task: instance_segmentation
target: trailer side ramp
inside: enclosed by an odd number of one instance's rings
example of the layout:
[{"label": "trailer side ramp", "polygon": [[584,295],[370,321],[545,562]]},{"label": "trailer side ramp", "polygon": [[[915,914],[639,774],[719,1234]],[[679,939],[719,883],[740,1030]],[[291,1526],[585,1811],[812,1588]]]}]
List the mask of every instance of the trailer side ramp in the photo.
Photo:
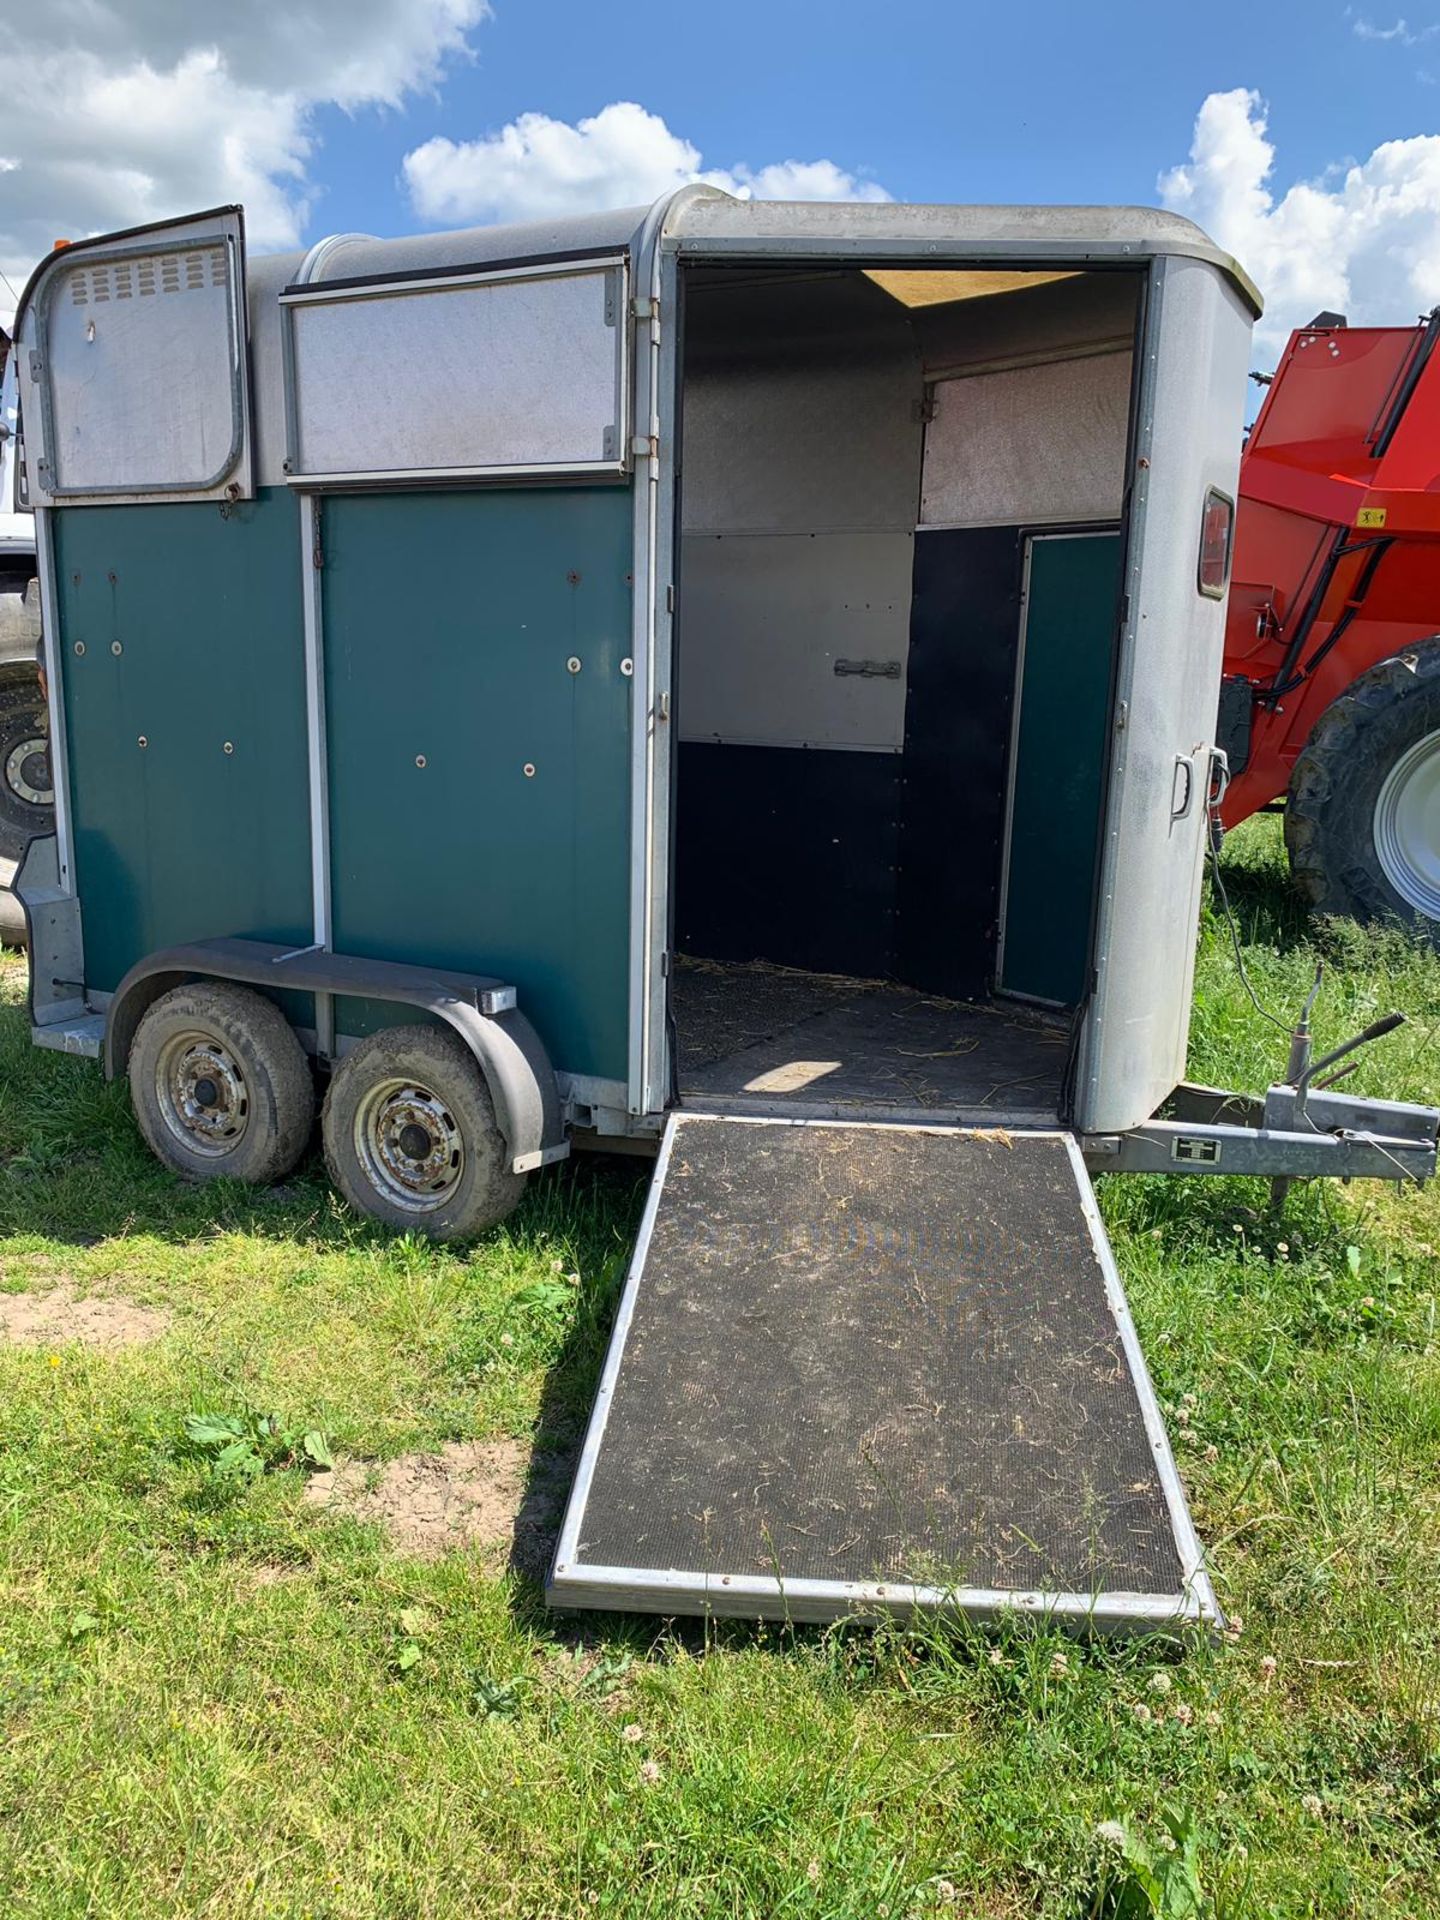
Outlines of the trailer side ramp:
[{"label": "trailer side ramp", "polygon": [[824,1620],[880,1608],[951,1607],[987,1619],[1011,1609],[1060,1616],[1105,1632],[1220,1621],[1151,1386],[1077,1144],[1069,1135],[683,1113],[669,1120],[548,1587],[551,1605]]}]

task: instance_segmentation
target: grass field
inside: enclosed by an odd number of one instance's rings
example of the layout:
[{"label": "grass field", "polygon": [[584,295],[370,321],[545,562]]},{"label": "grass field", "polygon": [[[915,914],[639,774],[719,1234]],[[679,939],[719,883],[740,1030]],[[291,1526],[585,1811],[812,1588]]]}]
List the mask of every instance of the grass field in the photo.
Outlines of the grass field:
[{"label": "grass field", "polygon": [[[585,1415],[645,1183],[644,1169],[577,1165],[540,1180],[509,1227],[464,1255],[385,1237],[339,1211],[313,1163],[277,1193],[180,1188],[142,1150],[121,1087],[105,1088],[94,1065],[31,1051],[22,1010],[23,963],[0,962],[0,1292],[62,1291],[150,1310],[147,1338],[122,1347],[0,1340],[0,1911],[8,1920],[609,1914],[671,1916],[1143,1915],[1144,1854],[1157,1864],[1156,1911],[1182,1916],[1440,1915],[1440,1352],[1436,1327],[1440,1194],[1369,1185],[1298,1188],[1277,1222],[1260,1187],[1226,1180],[1102,1182],[1101,1200],[1233,1634],[1215,1650],[1080,1647],[1044,1633],[716,1628],[544,1613],[534,1582],[477,1551],[424,1560],[393,1552],[380,1527],[312,1504],[284,1443],[261,1438],[272,1471],[220,1477],[186,1436],[186,1416],[267,1411],[376,1463],[448,1442],[513,1437],[561,1446]],[[1395,1004],[1414,1024],[1368,1054],[1354,1088],[1440,1102],[1440,959],[1393,936],[1308,928],[1288,896],[1274,821],[1235,835],[1226,856],[1253,984],[1266,1006],[1291,1017],[1322,948],[1331,969],[1317,1024],[1327,1045]],[[1194,1077],[1255,1089],[1280,1072],[1286,1042],[1246,1001],[1220,923],[1204,929],[1190,1068]]]}]

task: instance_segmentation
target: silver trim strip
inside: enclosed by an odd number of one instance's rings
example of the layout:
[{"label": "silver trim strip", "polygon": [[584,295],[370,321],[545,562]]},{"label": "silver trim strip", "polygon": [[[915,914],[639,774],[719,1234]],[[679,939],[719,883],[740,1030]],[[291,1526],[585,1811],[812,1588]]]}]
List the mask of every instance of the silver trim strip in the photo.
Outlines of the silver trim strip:
[{"label": "silver trim strip", "polygon": [[1103,1276],[1108,1304],[1117,1325],[1171,1519],[1172,1532],[1185,1575],[1187,1591],[1193,1595],[1201,1618],[1217,1626],[1223,1625],[1223,1616],[1205,1566],[1204,1553],[1194,1527],[1153,1385],[1078,1140],[1069,1132],[1063,1134],[1095,1254]]},{"label": "silver trim strip", "polygon": [[[437,290],[454,290],[487,283],[503,283],[516,280],[572,278],[626,267],[628,257],[622,252],[603,252],[568,261],[546,262],[416,278],[394,277],[356,285],[322,282],[280,293],[280,305],[333,304],[356,299],[379,298]],[[319,243],[322,249],[342,239],[352,239],[364,236],[344,235]]]},{"label": "silver trim strip", "polygon": [[579,1550],[580,1532],[617,1380],[668,1170],[675,1137],[684,1116],[672,1114],[667,1120],[608,1349],[559,1537],[549,1578],[552,1583],[562,1575]]},{"label": "silver trim strip", "polygon": [[[323,567],[316,563],[322,550],[321,502],[316,495],[300,494],[300,555],[304,642],[312,913],[315,948],[330,951],[333,938],[330,874],[330,842],[323,627]],[[327,992],[314,993],[317,1052],[327,1059],[335,1057],[334,996]]]},{"label": "silver trim strip", "polygon": [[[634,449],[633,476],[632,645],[629,936],[627,1004],[627,1106],[632,1113],[644,1113],[662,1104],[650,1076],[653,1009],[650,974],[656,931],[651,877],[657,862],[655,810],[658,773],[656,762],[657,547],[659,523],[661,423],[658,363],[661,349],[657,231],[666,202],[650,209],[638,237],[629,292],[646,317],[633,318],[628,297],[622,328],[628,336],[633,326],[632,438]],[[673,414],[667,409],[666,435],[673,425]],[[657,857],[668,869],[668,848]]]},{"label": "silver trim strip", "polygon": [[293,473],[286,476],[288,484],[297,489],[315,489],[419,484],[428,482],[469,481],[484,479],[513,480],[552,477],[559,479],[590,475],[612,478],[623,476],[625,469],[622,461],[600,461],[552,465],[514,465],[481,467],[392,469],[356,472]]},{"label": "silver trim strip", "polygon": [[296,284],[318,283],[324,267],[333,251],[340,246],[349,243],[373,241],[377,236],[355,232],[339,232],[324,236],[311,247],[295,277]]},{"label": "silver trim strip", "polygon": [[1020,1614],[1040,1616],[1112,1633],[1171,1627],[1211,1627],[1195,1595],[1157,1596],[1118,1590],[1093,1594],[957,1587],[943,1588],[904,1583],[872,1584],[805,1579],[783,1580],[770,1576],[705,1574],[691,1570],[644,1571],[588,1565],[561,1581],[559,1563],[546,1599],[552,1607],[594,1607],[665,1613],[684,1611],[681,1602],[699,1600],[707,1615],[755,1618],[765,1602],[777,1603],[786,1618],[798,1622],[827,1622],[866,1612],[906,1613],[915,1609],[960,1611],[986,1622]]},{"label": "silver trim strip", "polygon": [[41,642],[46,674],[50,732],[50,750],[59,879],[62,892],[69,898],[76,898],[64,673],[61,649],[61,633],[50,507],[37,502],[34,508],[37,570],[41,608]]}]

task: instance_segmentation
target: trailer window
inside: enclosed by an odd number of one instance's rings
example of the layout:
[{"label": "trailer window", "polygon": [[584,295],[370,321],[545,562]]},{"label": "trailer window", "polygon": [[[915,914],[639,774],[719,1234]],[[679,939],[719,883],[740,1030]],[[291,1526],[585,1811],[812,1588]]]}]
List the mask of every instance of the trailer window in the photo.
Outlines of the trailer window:
[{"label": "trailer window", "polygon": [[625,263],[613,258],[498,274],[467,274],[410,283],[296,290],[285,298],[289,339],[289,450],[291,478],[424,480],[439,477],[616,474],[626,466]]},{"label": "trailer window", "polygon": [[1207,492],[1203,508],[1197,582],[1199,592],[1207,597],[1222,598],[1228,581],[1234,516],[1234,502],[1227,496],[1213,487]]},{"label": "trailer window", "polygon": [[1036,364],[938,379],[932,384],[932,417],[925,440],[920,519],[925,526],[1037,524],[1116,519],[1121,513],[1131,378],[1131,353],[1119,351],[1056,359]]},{"label": "trailer window", "polygon": [[81,501],[119,496],[204,494],[222,486],[240,465],[244,439],[243,360],[237,289],[237,248],[228,234],[210,234],[101,252],[78,248],[51,270],[43,288],[38,383],[43,443],[38,478],[45,495]]}]

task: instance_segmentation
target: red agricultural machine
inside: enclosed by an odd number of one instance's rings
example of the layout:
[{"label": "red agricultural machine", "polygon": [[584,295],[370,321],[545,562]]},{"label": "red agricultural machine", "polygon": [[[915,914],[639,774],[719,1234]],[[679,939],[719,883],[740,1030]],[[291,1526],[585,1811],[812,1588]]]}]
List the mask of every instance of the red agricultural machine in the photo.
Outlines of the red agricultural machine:
[{"label": "red agricultural machine", "polygon": [[1226,827],[1283,802],[1289,859],[1298,887],[1317,911],[1407,922],[1440,944],[1440,353],[1439,309],[1415,328],[1351,328],[1328,312],[1292,335],[1253,428],[1242,461],[1218,735],[1233,773],[1220,813]]}]

